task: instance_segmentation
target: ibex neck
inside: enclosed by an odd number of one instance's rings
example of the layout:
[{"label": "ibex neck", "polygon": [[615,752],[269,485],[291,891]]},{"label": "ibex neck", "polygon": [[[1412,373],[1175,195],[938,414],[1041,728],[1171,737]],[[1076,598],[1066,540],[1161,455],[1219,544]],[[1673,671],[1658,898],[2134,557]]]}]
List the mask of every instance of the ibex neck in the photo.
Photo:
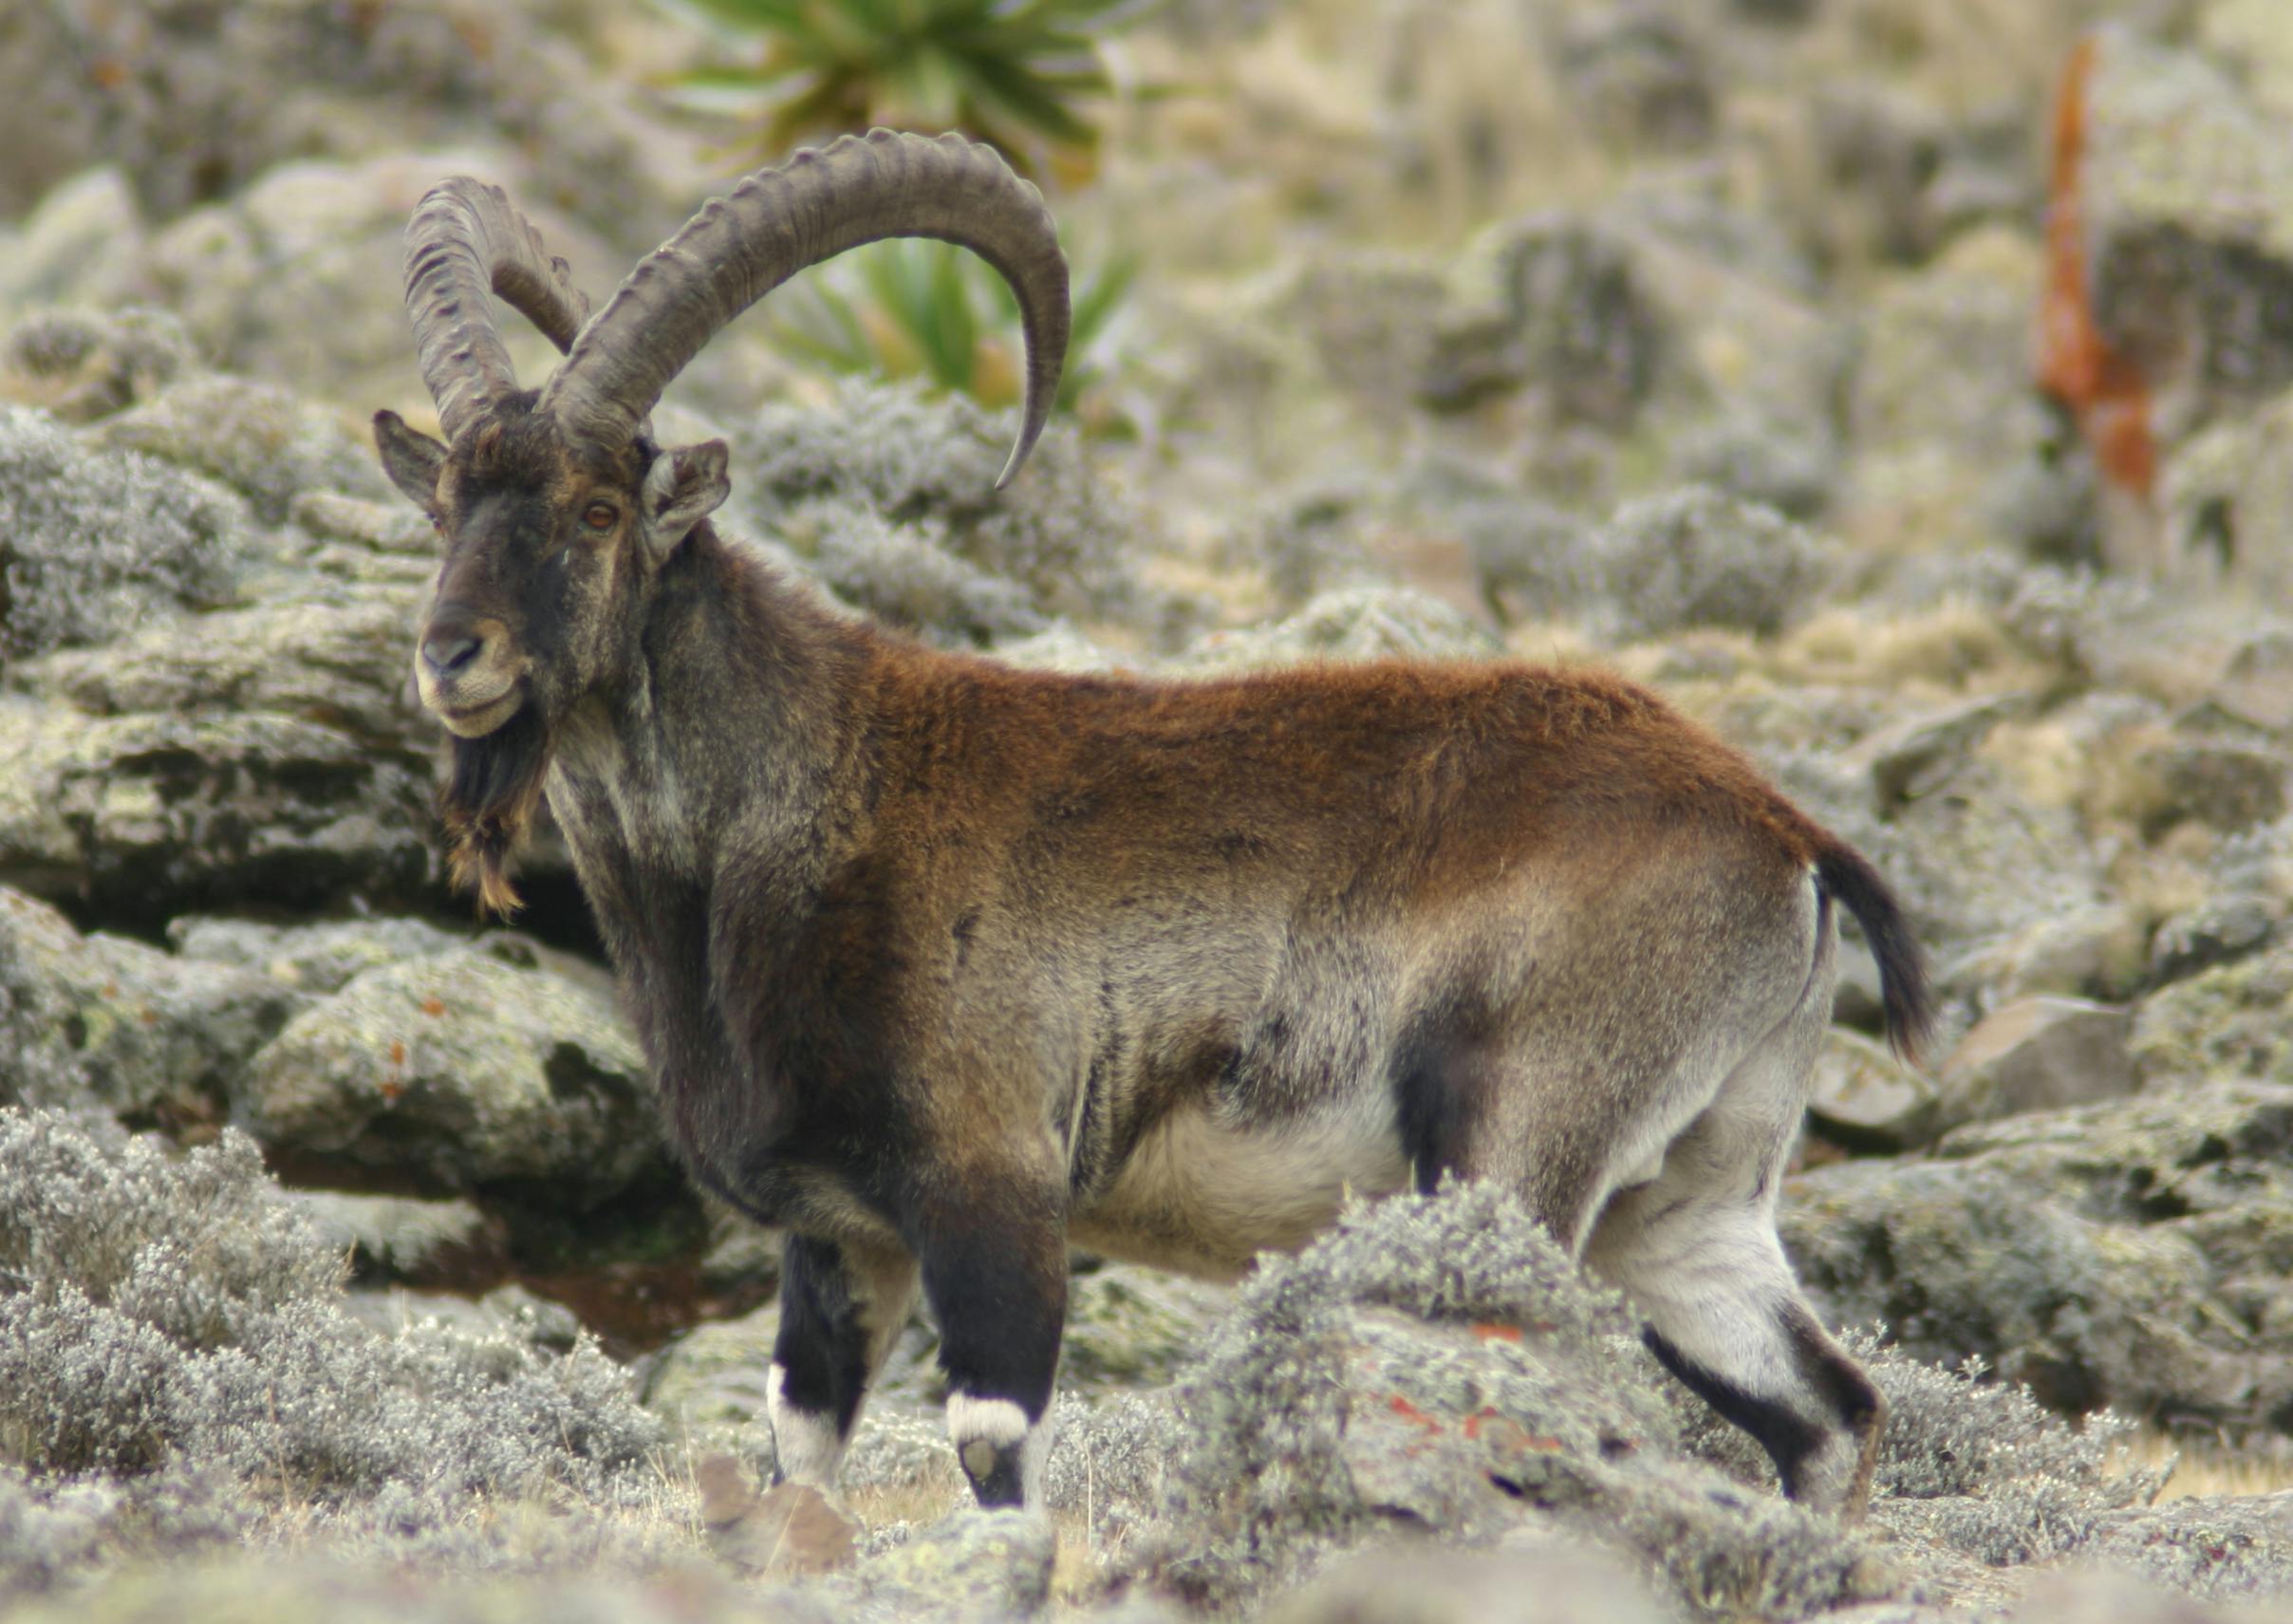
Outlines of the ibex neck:
[{"label": "ibex neck", "polygon": [[837,620],[764,565],[728,545],[704,524],[687,540],[656,587],[626,685],[594,697],[567,720],[559,740],[550,796],[595,903],[607,867],[637,867],[707,887],[721,854],[735,845],[753,852],[759,841],[798,849],[817,848],[811,831],[833,812],[852,753],[854,679],[867,660],[867,629]]}]

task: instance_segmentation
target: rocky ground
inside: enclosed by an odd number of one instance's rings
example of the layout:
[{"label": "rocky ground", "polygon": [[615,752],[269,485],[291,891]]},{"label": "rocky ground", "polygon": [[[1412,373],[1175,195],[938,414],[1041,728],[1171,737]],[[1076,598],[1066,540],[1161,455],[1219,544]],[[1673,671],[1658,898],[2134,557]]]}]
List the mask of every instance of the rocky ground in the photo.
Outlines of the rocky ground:
[{"label": "rocky ground", "polygon": [[[1231,1290],[1080,1260],[1045,1520],[962,1510],[924,1322],[908,1330],[847,1470],[855,1524],[774,1495],[760,1374],[776,1316],[772,1240],[693,1197],[667,1158],[562,849],[537,843],[517,929],[480,929],[445,887],[429,801],[438,743],[406,678],[433,537],[378,474],[362,424],[378,405],[428,419],[398,299],[397,233],[423,187],[457,167],[505,181],[595,295],[724,177],[704,131],[671,118],[655,86],[698,48],[672,20],[579,0],[331,7],[151,0],[0,12],[0,1605],[29,1618],[610,1619],[1267,1616],[1276,1620],[2227,1619],[2292,1602],[2293,1259],[2293,41],[2273,0],[1346,0],[1165,7],[1116,42],[1126,84],[1097,176],[1054,199],[1082,256],[1128,247],[1144,266],[1084,403],[997,500],[1008,417],[912,387],[808,374],[749,321],[687,374],[662,419],[734,445],[734,529],[853,611],[1025,663],[1184,673],[1389,654],[1602,662],[1650,681],[1745,748],[1895,880],[1934,959],[1946,1014],[1933,1062],[1914,1074],[1885,1054],[1869,964],[1849,952],[1784,1236],[1830,1317],[1858,1332],[1895,1412],[1870,1521],[1849,1529],[1777,1500],[1761,1461],[1655,1369],[1618,1302],[1575,1278],[1514,1204],[1485,1189],[1389,1203]],[[2178,1496],[2155,1435],[2245,1469],[2255,1492]]]}]

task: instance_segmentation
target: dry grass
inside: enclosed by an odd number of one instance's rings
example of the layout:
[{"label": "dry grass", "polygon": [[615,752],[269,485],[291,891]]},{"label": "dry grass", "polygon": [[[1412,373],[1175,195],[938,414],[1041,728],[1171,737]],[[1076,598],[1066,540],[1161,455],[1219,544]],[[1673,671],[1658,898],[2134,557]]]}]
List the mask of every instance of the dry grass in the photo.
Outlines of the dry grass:
[{"label": "dry grass", "polygon": [[2128,1441],[2127,1448],[2131,1461],[2148,1467],[2174,1462],[2174,1471],[2159,1498],[2163,1501],[2185,1498],[2266,1495],[2293,1489],[2293,1440],[2278,1438],[2239,1443],[2145,1429]]}]

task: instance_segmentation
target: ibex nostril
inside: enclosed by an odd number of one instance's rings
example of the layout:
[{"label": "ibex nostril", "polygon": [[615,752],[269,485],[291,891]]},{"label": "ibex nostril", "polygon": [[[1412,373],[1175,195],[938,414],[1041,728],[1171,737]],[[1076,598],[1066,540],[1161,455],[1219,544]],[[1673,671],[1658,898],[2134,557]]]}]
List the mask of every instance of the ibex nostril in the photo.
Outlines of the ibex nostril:
[{"label": "ibex nostril", "polygon": [[434,674],[441,676],[448,675],[466,665],[475,657],[481,645],[477,638],[465,634],[450,634],[425,638],[420,650],[424,662]]}]

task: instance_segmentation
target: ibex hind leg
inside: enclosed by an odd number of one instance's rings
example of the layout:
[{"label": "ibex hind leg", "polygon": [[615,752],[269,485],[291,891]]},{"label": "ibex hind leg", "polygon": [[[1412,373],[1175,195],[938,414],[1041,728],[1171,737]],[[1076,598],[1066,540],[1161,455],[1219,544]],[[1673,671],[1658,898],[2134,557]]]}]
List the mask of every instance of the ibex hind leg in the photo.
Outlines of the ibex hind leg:
[{"label": "ibex hind leg", "polygon": [[1710,1105],[1670,1143],[1653,1178],[1619,1190],[1596,1218],[1583,1256],[1589,1268],[1621,1287],[1647,1319],[1646,1341],[1663,1364],[1723,1416],[1748,1431],[1770,1454],[1788,1496],[1818,1508],[1857,1516],[1867,1500],[1885,1417],[1885,1403],[1862,1369],[1827,1335],[1791,1273],[1773,1223],[1779,1185],[1804,1107],[1806,1081],[1829,1021],[1831,940],[1825,931],[1815,974],[1792,1012],[1729,1073]]},{"label": "ibex hind leg", "polygon": [[845,1245],[791,1234],[784,1243],[780,1321],[768,1383],[768,1408],[783,1479],[831,1489],[866,1392],[907,1320],[920,1288],[918,1264],[904,1253]]}]

